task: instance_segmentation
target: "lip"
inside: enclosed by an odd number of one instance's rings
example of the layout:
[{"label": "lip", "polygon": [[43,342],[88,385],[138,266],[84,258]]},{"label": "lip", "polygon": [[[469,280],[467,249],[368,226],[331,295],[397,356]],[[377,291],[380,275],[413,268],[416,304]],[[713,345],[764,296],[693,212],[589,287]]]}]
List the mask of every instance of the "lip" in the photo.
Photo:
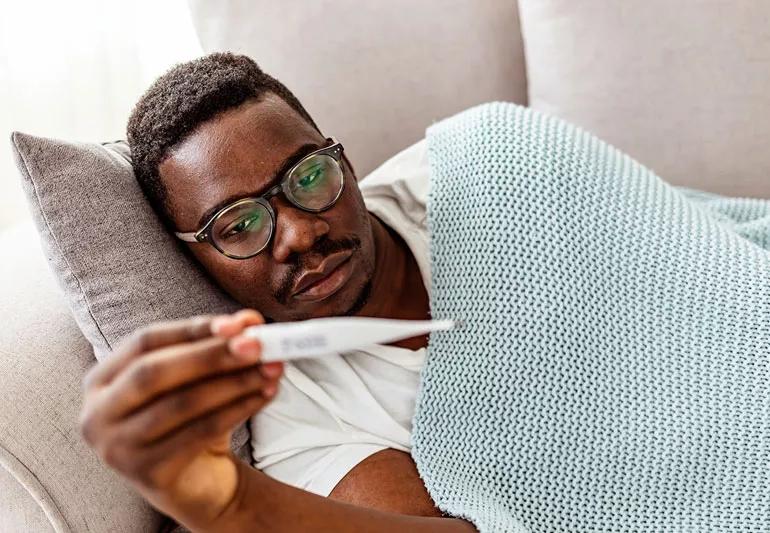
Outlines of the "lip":
[{"label": "lip", "polygon": [[353,252],[349,250],[332,254],[325,258],[315,270],[304,273],[296,282],[292,291],[292,297],[298,300],[307,301],[316,301],[329,297],[340,289],[348,280],[353,271],[349,260]]}]

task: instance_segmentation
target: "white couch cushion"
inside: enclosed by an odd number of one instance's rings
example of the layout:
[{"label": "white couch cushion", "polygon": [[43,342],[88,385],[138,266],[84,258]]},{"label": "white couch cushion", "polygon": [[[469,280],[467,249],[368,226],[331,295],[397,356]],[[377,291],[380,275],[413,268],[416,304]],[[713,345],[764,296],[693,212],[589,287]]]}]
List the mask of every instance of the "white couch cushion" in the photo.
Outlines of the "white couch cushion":
[{"label": "white couch cushion", "polygon": [[622,149],[675,184],[727,194],[770,198],[770,3],[751,0],[679,0],[641,0],[610,2],[603,0],[519,0],[526,54],[530,105],[572,121]]},{"label": "white couch cushion", "polygon": [[34,227],[31,221],[0,232],[0,248],[7,252],[0,264],[0,422],[0,531],[114,531],[140,533],[158,531],[162,517],[123,480],[103,465],[81,439],[77,425],[81,399],[81,382],[84,372],[95,362],[90,345],[80,332],[46,262]]}]

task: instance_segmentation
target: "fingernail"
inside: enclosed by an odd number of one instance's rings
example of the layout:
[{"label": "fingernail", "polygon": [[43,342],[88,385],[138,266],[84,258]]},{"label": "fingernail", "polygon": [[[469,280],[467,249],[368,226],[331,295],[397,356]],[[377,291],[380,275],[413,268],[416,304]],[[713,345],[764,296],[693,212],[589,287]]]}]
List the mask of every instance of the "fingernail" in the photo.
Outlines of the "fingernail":
[{"label": "fingernail", "polygon": [[258,340],[241,336],[232,338],[228,343],[228,348],[233,355],[243,360],[256,361],[259,359],[261,352],[261,346]]},{"label": "fingernail", "polygon": [[276,386],[273,384],[267,384],[263,389],[263,395],[266,397],[272,397],[276,392]]},{"label": "fingernail", "polygon": [[275,378],[281,375],[282,371],[282,364],[278,363],[267,363],[269,364],[264,364],[261,368],[262,373],[265,377],[270,378]]}]

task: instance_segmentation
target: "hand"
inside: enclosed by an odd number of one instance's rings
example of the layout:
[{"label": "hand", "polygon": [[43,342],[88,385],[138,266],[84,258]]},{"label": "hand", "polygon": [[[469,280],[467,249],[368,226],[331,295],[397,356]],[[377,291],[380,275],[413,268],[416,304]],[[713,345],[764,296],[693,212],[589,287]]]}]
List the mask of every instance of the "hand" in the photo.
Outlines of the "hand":
[{"label": "hand", "polygon": [[265,322],[260,314],[252,310],[243,310],[233,315],[207,316],[172,322],[158,323],[138,331],[119,347],[110,358],[97,364],[84,380],[84,401],[80,422],[82,435],[103,461],[127,478],[144,497],[163,512],[187,524],[208,524],[225,510],[238,488],[238,460],[230,452],[230,438],[234,428],[264,407],[275,394],[283,367],[282,363],[259,364],[260,348],[258,340],[236,337],[245,327]]}]

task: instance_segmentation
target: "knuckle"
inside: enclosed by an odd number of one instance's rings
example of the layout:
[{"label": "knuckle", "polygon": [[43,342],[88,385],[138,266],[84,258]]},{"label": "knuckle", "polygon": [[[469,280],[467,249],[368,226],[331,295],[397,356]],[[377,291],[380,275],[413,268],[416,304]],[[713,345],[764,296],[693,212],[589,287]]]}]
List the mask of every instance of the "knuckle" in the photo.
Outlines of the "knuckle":
[{"label": "knuckle", "polygon": [[104,463],[120,471],[127,470],[128,456],[127,451],[124,446],[112,441],[109,441],[102,446],[99,454]]},{"label": "knuckle", "polygon": [[201,340],[202,345],[206,347],[212,356],[216,355],[220,355],[227,346],[229,340],[219,337],[212,337],[205,339]]},{"label": "knuckle", "polygon": [[137,390],[141,390],[150,389],[154,383],[157,375],[155,365],[146,361],[139,361],[133,365],[130,371],[130,378],[129,380]]},{"label": "knuckle", "polygon": [[174,414],[182,414],[188,411],[193,408],[196,402],[194,398],[188,393],[181,393],[176,395],[169,400],[169,410]]},{"label": "knuckle", "polygon": [[158,326],[148,325],[139,328],[132,333],[129,338],[127,343],[130,350],[136,353],[143,353],[148,350],[151,337]]},{"label": "knuckle", "polygon": [[244,375],[244,382],[243,384],[245,388],[260,387],[264,381],[260,370],[256,369]]},{"label": "knuckle", "polygon": [[246,403],[247,403],[251,406],[258,405],[262,405],[265,401],[265,397],[260,394],[255,394],[248,399]]},{"label": "knuckle", "polygon": [[166,418],[164,414],[159,412],[157,408],[155,407],[149,409],[140,415],[135,428],[137,435],[142,435],[163,423]]},{"label": "knuckle", "polygon": [[253,396],[247,401],[249,410],[256,408],[258,408],[266,403],[265,399],[262,395]]},{"label": "knuckle", "polygon": [[237,391],[249,390],[260,386],[262,382],[261,375],[258,368],[255,370],[249,370],[245,372],[239,372],[235,374],[230,378],[233,386]]},{"label": "knuckle", "polygon": [[253,385],[254,381],[253,372],[242,372],[235,375],[235,383],[238,389],[244,389],[249,387]]}]

